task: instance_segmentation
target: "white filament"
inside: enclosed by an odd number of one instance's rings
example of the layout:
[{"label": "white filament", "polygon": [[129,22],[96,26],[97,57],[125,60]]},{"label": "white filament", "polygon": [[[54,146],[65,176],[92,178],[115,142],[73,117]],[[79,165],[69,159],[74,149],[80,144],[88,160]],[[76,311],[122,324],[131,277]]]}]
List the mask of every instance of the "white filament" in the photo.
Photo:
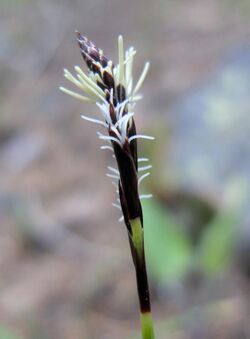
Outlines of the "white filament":
[{"label": "white filament", "polygon": [[151,63],[147,62],[146,63],[139,79],[134,89],[133,93],[136,94],[141,87],[145,79],[149,69],[150,64]]},{"label": "white filament", "polygon": [[118,38],[118,49],[119,67],[119,84],[124,85],[124,50],[123,41],[123,37],[120,35]]},{"label": "white filament", "polygon": [[61,86],[58,88],[63,92],[69,95],[71,95],[71,96],[83,101],[92,101],[91,99],[85,96],[79,94],[75,92],[69,90]]}]

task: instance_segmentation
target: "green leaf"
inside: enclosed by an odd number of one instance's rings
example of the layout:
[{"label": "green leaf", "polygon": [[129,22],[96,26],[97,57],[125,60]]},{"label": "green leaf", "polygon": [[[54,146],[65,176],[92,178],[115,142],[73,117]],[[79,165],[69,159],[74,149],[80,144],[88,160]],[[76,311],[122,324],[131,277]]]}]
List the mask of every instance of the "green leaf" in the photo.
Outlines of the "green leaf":
[{"label": "green leaf", "polygon": [[197,251],[196,261],[197,265],[203,269],[208,275],[213,274],[219,271],[227,268],[231,261],[232,249],[234,243],[237,220],[236,216],[228,212],[220,212],[206,228],[206,230],[203,236],[199,247]]},{"label": "green leaf", "polygon": [[144,225],[145,243],[145,247],[148,267],[151,274],[159,281],[174,280],[181,278],[188,268],[190,263],[191,255],[191,247],[187,237],[171,215],[171,214],[158,203],[152,200],[143,202]]}]

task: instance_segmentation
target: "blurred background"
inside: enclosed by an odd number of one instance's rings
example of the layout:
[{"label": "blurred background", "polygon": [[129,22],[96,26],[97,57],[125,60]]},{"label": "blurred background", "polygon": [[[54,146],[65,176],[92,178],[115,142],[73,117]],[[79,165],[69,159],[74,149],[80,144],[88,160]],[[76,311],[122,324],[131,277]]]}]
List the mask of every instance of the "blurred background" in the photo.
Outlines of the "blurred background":
[{"label": "blurred background", "polygon": [[153,166],[152,175],[143,183],[143,191],[154,195],[153,199],[144,203],[146,250],[157,339],[250,339],[250,98],[250,0],[144,0],[91,0],[0,0],[0,339],[54,339],[89,338],[93,339],[140,338],[138,308],[134,271],[130,254],[125,226],[117,221],[120,216],[111,204],[116,198],[114,188],[105,174],[106,168],[112,161],[108,151],[100,151],[95,126],[80,119],[80,113],[96,116],[97,108],[93,105],[84,104],[58,91],[60,85],[70,87],[63,77],[63,67],[73,70],[73,65],[80,65],[86,71],[74,34],[76,29],[94,41],[113,60],[117,61],[117,35],[123,33],[126,47],[133,45],[138,52],[134,71],[135,77],[139,75],[145,61],[151,60],[150,72],[142,90],[144,98],[136,107],[136,122],[138,131],[155,136],[155,142],[140,141],[140,155],[151,157]]}]

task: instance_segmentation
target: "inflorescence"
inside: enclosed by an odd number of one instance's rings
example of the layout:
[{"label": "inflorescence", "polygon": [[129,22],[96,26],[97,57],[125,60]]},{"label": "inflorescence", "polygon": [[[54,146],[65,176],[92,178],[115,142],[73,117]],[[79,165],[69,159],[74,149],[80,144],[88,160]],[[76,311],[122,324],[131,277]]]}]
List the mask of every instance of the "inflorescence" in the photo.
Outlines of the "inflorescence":
[{"label": "inflorescence", "polygon": [[76,75],[74,77],[66,68],[64,71],[64,76],[84,93],[84,95],[70,90],[60,86],[61,91],[83,101],[95,102],[99,109],[102,115],[102,119],[82,115],[81,117],[86,120],[104,127],[108,133],[107,135],[101,132],[96,132],[99,138],[107,142],[101,149],[109,149],[113,151],[117,164],[117,168],[109,166],[107,176],[117,181],[113,181],[119,195],[118,204],[112,205],[122,210],[123,214],[121,220],[125,219],[128,231],[131,231],[130,220],[140,217],[142,223],[142,215],[140,199],[150,198],[151,194],[138,194],[139,186],[143,179],[151,173],[145,172],[153,166],[149,165],[138,167],[138,163],[148,162],[148,158],[137,158],[137,139],[147,139],[151,140],[155,138],[145,135],[137,134],[134,119],[134,109],[136,102],[143,97],[138,93],[148,72],[150,62],[146,62],[140,77],[134,87],[132,72],[134,57],[136,52],[132,46],[124,54],[123,40],[122,36],[118,36],[118,64],[116,65],[104,55],[102,50],[97,48],[93,43],[76,31],[78,43],[80,47],[82,56],[88,67],[88,74],[85,74],[79,66],[75,66]]}]

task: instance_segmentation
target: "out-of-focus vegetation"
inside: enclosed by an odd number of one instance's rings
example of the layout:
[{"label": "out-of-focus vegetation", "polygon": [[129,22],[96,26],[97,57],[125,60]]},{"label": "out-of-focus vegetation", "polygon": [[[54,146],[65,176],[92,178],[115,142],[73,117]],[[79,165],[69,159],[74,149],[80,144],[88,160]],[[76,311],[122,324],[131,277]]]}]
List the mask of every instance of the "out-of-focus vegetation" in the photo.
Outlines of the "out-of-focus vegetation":
[{"label": "out-of-focus vegetation", "polygon": [[0,327],[0,338],[3,339],[19,339],[21,338],[15,335],[10,331],[3,327]]},{"label": "out-of-focus vegetation", "polygon": [[193,247],[189,235],[185,229],[185,225],[180,225],[169,211],[156,202],[144,203],[146,248],[147,246],[148,260],[150,271],[157,281],[166,283],[170,280],[183,279],[185,275],[192,269],[199,270],[208,277],[212,274],[224,271],[228,268],[232,260],[232,253],[235,236],[236,228],[238,221],[234,214],[230,212],[222,212],[215,216],[206,226],[200,237],[198,244]]},{"label": "out-of-focus vegetation", "polygon": [[154,278],[159,282],[167,282],[171,280],[181,279],[187,271],[190,264],[192,254],[192,250],[189,238],[188,236],[170,213],[158,203],[155,201],[151,201],[143,204],[145,224],[145,243],[149,269]]}]

